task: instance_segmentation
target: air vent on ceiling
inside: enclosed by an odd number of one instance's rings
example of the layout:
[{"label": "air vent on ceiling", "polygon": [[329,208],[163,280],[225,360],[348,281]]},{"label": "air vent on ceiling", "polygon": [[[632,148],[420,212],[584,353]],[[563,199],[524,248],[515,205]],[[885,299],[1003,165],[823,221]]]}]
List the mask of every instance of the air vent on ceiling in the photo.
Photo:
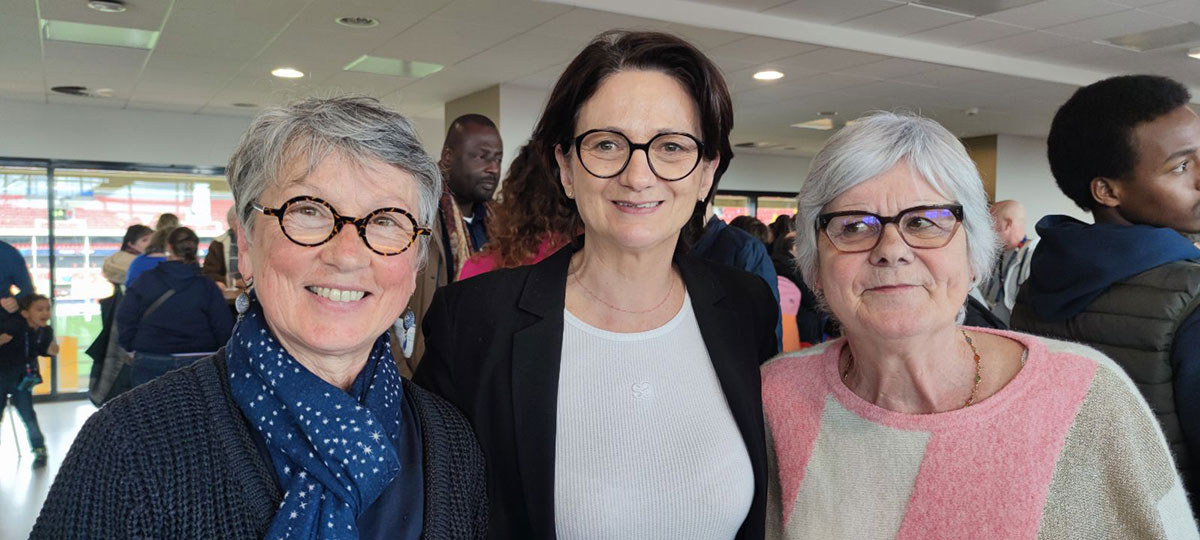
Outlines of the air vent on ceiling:
[{"label": "air vent on ceiling", "polygon": [[126,11],[126,6],[122,0],[92,0],[87,3],[88,7],[94,10],[105,13],[121,13]]},{"label": "air vent on ceiling", "polygon": [[778,143],[759,141],[748,141],[750,142],[745,142],[734,144],[734,147],[740,148],[761,149],[771,148],[779,146]]},{"label": "air vent on ceiling", "polygon": [[111,97],[114,92],[110,89],[105,88],[97,89],[93,89],[86,87],[69,85],[67,86],[56,86],[51,88],[52,92],[68,95],[84,97]]},{"label": "air vent on ceiling", "polygon": [[348,16],[346,17],[340,17],[336,19],[337,24],[354,28],[369,28],[378,26],[379,22],[378,20],[370,17],[358,16]]}]

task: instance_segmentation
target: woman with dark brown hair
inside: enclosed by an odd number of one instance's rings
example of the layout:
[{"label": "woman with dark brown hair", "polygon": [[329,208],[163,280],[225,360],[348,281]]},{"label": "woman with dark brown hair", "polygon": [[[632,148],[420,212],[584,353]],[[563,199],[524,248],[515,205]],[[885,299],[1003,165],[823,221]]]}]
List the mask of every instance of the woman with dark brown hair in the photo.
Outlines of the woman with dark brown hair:
[{"label": "woman with dark brown hair", "polygon": [[509,268],[536,263],[557,251],[579,233],[582,225],[572,203],[559,184],[557,168],[547,169],[547,163],[535,145],[528,145],[521,148],[511,164],[502,185],[498,202],[492,206],[489,218],[489,241],[481,252],[468,259],[460,272],[460,280],[501,268]]},{"label": "woman with dark brown hair", "polygon": [[765,521],[765,450],[758,364],[776,353],[778,305],[766,282],[752,274],[688,256],[688,239],[702,227],[705,208],[732,156],[728,135],[733,123],[730,96],[718,68],[687,41],[662,33],[613,31],[598,36],[565,68],[528,143],[546,171],[556,171],[572,217],[584,233],[538,264],[492,272],[439,289],[424,320],[426,351],[413,380],[450,400],[466,415],[487,458],[491,538],[615,538],[760,539]]}]

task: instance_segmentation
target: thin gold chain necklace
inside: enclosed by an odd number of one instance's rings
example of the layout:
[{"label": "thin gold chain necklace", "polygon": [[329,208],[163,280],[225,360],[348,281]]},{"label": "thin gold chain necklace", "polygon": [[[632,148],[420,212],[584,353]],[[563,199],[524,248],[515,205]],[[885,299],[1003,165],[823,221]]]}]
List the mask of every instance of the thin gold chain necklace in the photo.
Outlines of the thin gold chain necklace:
[{"label": "thin gold chain necklace", "polygon": [[670,286],[666,294],[661,301],[651,308],[644,310],[628,310],[620,308],[609,303],[590,290],[582,281],[579,276],[582,269],[572,274],[576,282],[584,291],[588,296],[609,308],[616,311],[629,314],[644,314],[652,312],[660,308],[670,298],[674,288],[675,281],[672,277],[670,281]]},{"label": "thin gold chain necklace", "polygon": [[[981,358],[971,337],[964,331],[960,330],[963,336],[973,353],[973,358],[975,365],[975,374],[972,388],[962,408],[968,407],[974,404],[976,396],[981,380]],[[841,375],[844,384],[847,380],[850,372],[854,365],[854,356],[850,351],[847,364]]]}]

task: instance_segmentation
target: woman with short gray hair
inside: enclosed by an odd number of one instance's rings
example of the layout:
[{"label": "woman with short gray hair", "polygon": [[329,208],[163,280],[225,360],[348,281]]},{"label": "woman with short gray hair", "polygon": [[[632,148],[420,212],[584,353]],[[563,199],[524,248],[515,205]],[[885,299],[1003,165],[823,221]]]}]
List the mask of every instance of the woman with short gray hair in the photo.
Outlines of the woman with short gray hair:
[{"label": "woman with short gray hair", "polygon": [[399,376],[386,334],[413,292],[423,244],[440,190],[440,177],[434,161],[424,153],[408,120],[368,97],[311,99],[263,112],[250,126],[226,169],[238,211],[238,267],[251,289],[238,300],[239,320],[226,346],[215,355],[169,373],[105,406],[89,419],[74,443],[32,533],[35,538],[94,537],[215,538],[482,538],[486,534],[487,504],[483,461],[469,426],[451,405]]},{"label": "woman with short gray hair", "polygon": [[762,370],[769,467],[768,538],[1196,538],[1196,525],[1161,431],[1130,379],[1104,355],[1082,346],[1011,332],[962,327],[955,320],[971,286],[985,278],[997,248],[980,177],[960,141],[934,121],[907,114],[876,113],[835,133],[818,153],[798,196],[797,233],[798,264],[806,280],[841,326],[845,337],[770,361]]}]

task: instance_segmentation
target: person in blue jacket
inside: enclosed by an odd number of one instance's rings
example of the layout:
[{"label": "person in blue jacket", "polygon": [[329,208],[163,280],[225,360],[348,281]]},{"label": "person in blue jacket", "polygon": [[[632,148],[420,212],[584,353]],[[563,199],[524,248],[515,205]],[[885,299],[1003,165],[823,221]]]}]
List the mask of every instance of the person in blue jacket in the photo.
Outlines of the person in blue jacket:
[{"label": "person in blue jacket", "polygon": [[1190,93],[1182,84],[1161,76],[1135,75],[1106,79],[1078,90],[1056,113],[1048,139],[1048,159],[1059,188],[1079,206],[1093,214],[1094,225],[1067,216],[1050,214],[1036,224],[1040,241],[1032,256],[1030,276],[1020,290],[1012,317],[1012,328],[1084,343],[1104,352],[1127,371],[1152,407],[1171,446],[1186,487],[1194,497],[1200,493],[1200,359],[1200,250],[1187,235],[1200,234],[1200,117],[1189,107]]},{"label": "person in blue jacket", "polygon": [[[777,302],[779,301],[778,279],[773,262],[763,243],[744,230],[730,226],[713,214],[713,203],[709,201],[706,212],[706,223],[702,235],[691,248],[690,254],[704,259],[734,267],[760,276],[768,285]],[[776,325],[778,343],[782,348],[782,322],[780,318]]]},{"label": "person in blue jacket", "polygon": [[130,377],[135,386],[149,381],[171,370],[188,364],[217,350],[229,340],[233,325],[232,315],[219,287],[201,273],[196,256],[199,239],[190,228],[180,227],[173,230],[167,238],[168,256],[166,261],[142,274],[129,288],[117,311],[118,342],[122,348],[134,354]]}]

